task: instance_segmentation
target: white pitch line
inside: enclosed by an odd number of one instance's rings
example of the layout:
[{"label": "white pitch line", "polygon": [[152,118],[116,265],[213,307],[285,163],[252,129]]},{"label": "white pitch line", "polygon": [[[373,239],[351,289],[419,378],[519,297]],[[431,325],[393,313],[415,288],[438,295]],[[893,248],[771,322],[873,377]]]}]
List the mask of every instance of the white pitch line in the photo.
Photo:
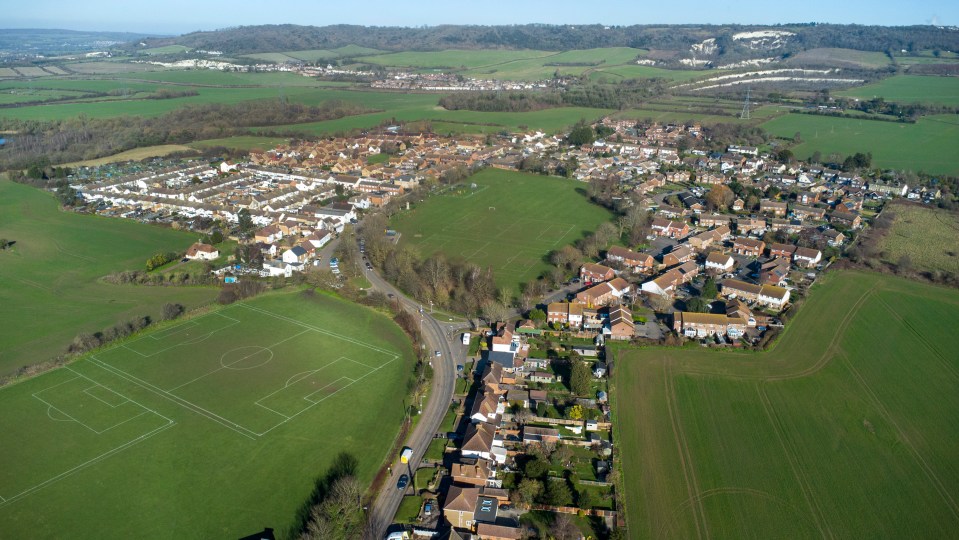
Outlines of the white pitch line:
[{"label": "white pitch line", "polygon": [[350,337],[346,336],[288,317],[279,315],[264,309],[245,304],[239,304],[246,308],[266,315],[311,329],[323,334],[365,347],[390,356],[395,355],[395,351],[391,351],[377,347]]},{"label": "white pitch line", "polygon": [[255,433],[248,429],[236,423],[226,419],[193,403],[165,391],[143,380],[131,375],[92,356],[91,361],[106,371],[144,388],[185,408],[191,410],[240,434],[255,441]]},{"label": "white pitch line", "polygon": [[264,350],[268,350],[272,353],[272,348],[306,333],[312,331],[308,329],[301,332],[255,352],[241,358],[231,363],[213,370],[175,387],[164,391],[171,393],[176,390],[227,368],[260,353]]},{"label": "white pitch line", "polygon": [[149,438],[156,434],[173,426],[176,422],[170,421],[170,423],[163,425],[124,444],[112,449],[51,478],[3,501],[3,505],[13,502],[38,490],[75,473],[82,469],[94,464],[124,450]]}]

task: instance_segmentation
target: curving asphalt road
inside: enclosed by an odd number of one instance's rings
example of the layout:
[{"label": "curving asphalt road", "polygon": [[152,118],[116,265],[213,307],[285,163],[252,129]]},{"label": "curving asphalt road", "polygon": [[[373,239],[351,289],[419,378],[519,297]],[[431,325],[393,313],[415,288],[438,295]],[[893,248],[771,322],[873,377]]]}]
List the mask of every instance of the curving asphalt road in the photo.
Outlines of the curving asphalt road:
[{"label": "curving asphalt road", "polygon": [[437,350],[441,352],[441,357],[432,356],[433,378],[431,391],[418,423],[405,444],[414,451],[409,466],[398,462],[393,464],[392,474],[386,481],[368,514],[374,536],[370,540],[383,539],[406,491],[397,488],[397,482],[402,474],[408,474],[412,480],[412,472],[416,470],[427,448],[449,408],[454,391],[456,372],[454,354],[462,354],[462,348],[452,345],[445,326],[426,312],[420,313],[421,305],[408,298],[372,270],[368,270],[365,275],[376,290],[389,294],[411,313],[421,316],[421,332],[432,355]]}]

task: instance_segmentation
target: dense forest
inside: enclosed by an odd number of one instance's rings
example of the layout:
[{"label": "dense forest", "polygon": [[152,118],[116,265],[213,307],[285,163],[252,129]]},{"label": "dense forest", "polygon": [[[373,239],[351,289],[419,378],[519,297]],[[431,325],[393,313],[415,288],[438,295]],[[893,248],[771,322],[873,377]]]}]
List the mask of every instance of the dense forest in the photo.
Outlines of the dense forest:
[{"label": "dense forest", "polygon": [[767,29],[783,30],[796,33],[777,52],[787,54],[818,47],[838,47],[880,52],[905,50],[912,51],[932,49],[959,50],[959,31],[948,27],[926,26],[891,27],[808,23],[770,26],[713,25],[643,25],[621,26],[583,25],[574,26],[533,24],[498,26],[473,26],[445,25],[418,28],[335,25],[322,27],[291,25],[244,26],[214,31],[196,32],[173,38],[160,38],[145,40],[150,47],[177,44],[205,50],[219,50],[229,54],[244,54],[273,51],[339,48],[351,44],[388,51],[460,49],[531,49],[556,51],[605,47],[629,47],[688,51],[692,45],[709,38],[716,38],[717,56],[721,58],[746,53],[746,45],[731,38],[736,33]]},{"label": "dense forest", "polygon": [[0,149],[0,170],[27,168],[40,162],[42,166],[97,158],[140,147],[168,144],[181,144],[204,139],[218,138],[247,133],[250,126],[273,126],[329,120],[373,111],[353,103],[331,100],[317,106],[308,106],[281,100],[258,100],[231,105],[213,104],[186,106],[156,118],[122,117],[105,119],[81,117],[48,122],[27,120],[0,119],[0,130],[15,130],[19,135]]}]

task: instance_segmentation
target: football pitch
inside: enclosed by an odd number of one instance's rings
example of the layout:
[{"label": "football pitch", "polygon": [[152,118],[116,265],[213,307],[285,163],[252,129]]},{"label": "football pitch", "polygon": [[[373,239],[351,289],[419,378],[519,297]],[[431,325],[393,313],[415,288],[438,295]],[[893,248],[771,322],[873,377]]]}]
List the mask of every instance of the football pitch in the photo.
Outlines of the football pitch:
[{"label": "football pitch", "polygon": [[765,353],[711,351],[698,346],[666,349],[619,348],[615,354],[615,426],[621,457],[629,538],[953,538],[959,523],[959,414],[959,335],[954,331],[959,302],[957,291],[881,275],[845,271],[826,275],[773,348]]},{"label": "football pitch", "polygon": [[493,268],[498,285],[513,287],[535,278],[549,267],[545,259],[549,253],[581,238],[612,217],[607,210],[590,202],[579,190],[585,190],[585,184],[572,180],[487,168],[462,183],[424,201],[415,210],[397,216],[393,225],[402,233],[401,242],[418,248],[424,256],[441,251],[451,259],[462,259]]},{"label": "football pitch", "polygon": [[[128,485],[103,484],[102,471],[135,473],[143,457],[188,460],[196,470],[172,473],[189,477],[229,463],[238,448],[247,448],[268,471],[284,465],[308,479],[322,474],[322,468],[301,470],[303,457],[307,463],[332,459],[338,436],[362,443],[363,481],[370,480],[400,422],[382,408],[387,405],[401,411],[397,398],[405,389],[405,354],[397,327],[384,333],[388,338],[370,338],[364,323],[351,332],[345,325],[326,325],[308,316],[285,314],[293,301],[310,302],[293,295],[275,295],[266,299],[237,304],[140,336],[43,376],[0,390],[0,464],[0,529],[22,511],[29,513],[47,497],[57,497],[62,488],[69,491],[86,481],[92,496],[106,488],[123,492]],[[171,450],[170,441],[202,435],[214,461],[196,461],[196,456],[180,454],[188,449]],[[276,488],[288,489],[286,514],[273,515],[268,523],[286,523],[310,491],[295,484]],[[321,456],[306,456],[264,449],[299,436],[311,439],[310,450]],[[366,415],[384,416],[387,424],[370,432],[354,432],[345,425],[369,426]],[[195,488],[230,499],[223,485]],[[381,327],[386,317],[366,315],[366,322]],[[325,308],[343,308],[336,299],[320,299]],[[369,310],[352,305],[345,308],[361,313]],[[145,536],[162,535],[161,531],[146,531]],[[240,528],[234,536],[254,532]]]}]

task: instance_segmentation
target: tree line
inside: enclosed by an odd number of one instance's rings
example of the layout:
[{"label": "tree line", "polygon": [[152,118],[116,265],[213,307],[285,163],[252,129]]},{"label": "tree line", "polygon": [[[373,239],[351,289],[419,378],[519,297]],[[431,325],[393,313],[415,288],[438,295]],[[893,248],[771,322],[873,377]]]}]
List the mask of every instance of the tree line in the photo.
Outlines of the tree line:
[{"label": "tree line", "polygon": [[428,27],[368,27],[355,25],[305,26],[292,24],[243,26],[214,31],[195,32],[172,38],[156,38],[143,40],[151,47],[179,44],[192,48],[223,51],[230,54],[316,49],[330,49],[351,45],[390,51],[462,49],[531,49],[557,51],[606,47],[629,47],[688,51],[691,45],[715,37],[720,56],[748,53],[746,45],[731,38],[734,34],[753,30],[782,28],[796,34],[780,51],[787,53],[813,48],[834,47],[874,51],[959,50],[959,35],[949,28],[927,25],[891,27],[808,23],[787,25],[632,25],[628,26],[589,24],[572,26],[536,24],[495,26],[443,25]]},{"label": "tree line", "polygon": [[462,92],[441,97],[438,104],[449,110],[470,110],[484,112],[526,112],[565,106],[616,109],[624,109],[638,106],[646,100],[658,95],[662,95],[665,90],[664,82],[657,79],[629,80],[618,84],[577,84],[565,90],[527,91]]},{"label": "tree line", "polygon": [[272,126],[329,120],[373,111],[357,104],[338,100],[329,100],[318,106],[309,106],[280,99],[249,101],[231,105],[217,104],[189,105],[155,118],[133,117],[103,118],[90,118],[84,115],[68,119],[49,121],[0,119],[0,130],[16,131],[18,135],[0,149],[0,170],[46,167],[51,163],[61,163],[97,158],[140,147],[168,144],[181,144],[204,139],[219,138],[248,133],[248,126]]}]

